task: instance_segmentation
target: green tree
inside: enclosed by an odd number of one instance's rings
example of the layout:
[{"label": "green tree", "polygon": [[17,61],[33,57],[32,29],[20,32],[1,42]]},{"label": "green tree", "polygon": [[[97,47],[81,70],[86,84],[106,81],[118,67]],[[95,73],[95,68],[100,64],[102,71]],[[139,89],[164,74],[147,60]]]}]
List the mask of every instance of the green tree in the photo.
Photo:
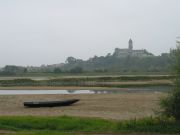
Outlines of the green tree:
[{"label": "green tree", "polygon": [[83,71],[82,67],[77,66],[73,68],[69,71],[72,73],[82,73]]},{"label": "green tree", "polygon": [[68,57],[66,60],[66,63],[72,64],[76,62],[76,58],[72,57]]},{"label": "green tree", "polygon": [[59,68],[55,68],[53,72],[56,73],[61,73],[63,71]]},{"label": "green tree", "polygon": [[180,42],[177,42],[177,49],[172,52],[173,53],[175,57],[174,57],[175,59],[173,67],[173,74],[175,75],[174,86],[173,90],[171,92],[168,96],[169,97],[164,98],[161,102],[161,104],[164,110],[163,113],[164,114],[168,116],[172,116],[178,120],[180,120]]},{"label": "green tree", "polygon": [[20,74],[27,73],[27,68],[22,67],[20,66],[8,65],[6,66],[2,69],[2,73],[5,75],[11,75]]}]

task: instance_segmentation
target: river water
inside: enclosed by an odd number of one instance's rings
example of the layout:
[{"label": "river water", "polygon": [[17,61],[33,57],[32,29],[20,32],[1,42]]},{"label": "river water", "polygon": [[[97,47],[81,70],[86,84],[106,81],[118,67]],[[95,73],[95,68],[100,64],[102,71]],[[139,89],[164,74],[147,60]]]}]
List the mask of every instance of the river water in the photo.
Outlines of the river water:
[{"label": "river water", "polygon": [[0,90],[0,95],[29,95],[36,94],[34,95],[45,94],[112,94],[125,93],[129,93],[146,92],[166,92],[170,90],[170,87],[150,87],[148,88],[124,88],[124,89],[122,88],[118,90],[102,90],[104,89],[100,90]]}]

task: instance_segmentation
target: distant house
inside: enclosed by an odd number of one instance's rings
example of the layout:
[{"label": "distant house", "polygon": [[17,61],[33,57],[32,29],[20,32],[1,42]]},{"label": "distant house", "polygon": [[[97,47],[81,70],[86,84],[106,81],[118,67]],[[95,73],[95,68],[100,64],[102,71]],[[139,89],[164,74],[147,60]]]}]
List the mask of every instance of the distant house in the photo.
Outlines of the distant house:
[{"label": "distant house", "polygon": [[125,49],[116,48],[114,52],[113,56],[121,58],[122,57],[132,56],[133,57],[142,57],[155,56],[153,54],[148,52],[148,51],[144,49],[140,50],[133,50],[133,42],[131,38],[128,43],[129,45],[129,47]]}]

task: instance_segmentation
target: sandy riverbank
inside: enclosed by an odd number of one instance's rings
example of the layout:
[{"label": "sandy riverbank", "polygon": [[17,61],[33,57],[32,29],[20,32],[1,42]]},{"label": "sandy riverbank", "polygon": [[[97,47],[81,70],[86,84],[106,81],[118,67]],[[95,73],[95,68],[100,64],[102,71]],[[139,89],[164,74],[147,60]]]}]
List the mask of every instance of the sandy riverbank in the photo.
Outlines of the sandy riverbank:
[{"label": "sandy riverbank", "polygon": [[[0,115],[3,116],[7,115],[14,116],[25,116],[29,115],[38,116],[54,116],[65,115],[74,116],[93,117],[97,117],[109,119],[121,119],[140,118],[142,117],[154,115],[153,109],[154,110],[158,110],[159,108],[159,98],[165,95],[162,93],[125,93],[121,94],[112,94],[82,95],[28,95],[5,96],[0,96]],[[26,108],[22,105],[24,101],[39,100],[55,100],[66,99],[70,99],[72,98],[79,98],[81,101],[77,103],[72,106],[65,107],[45,108]]]}]

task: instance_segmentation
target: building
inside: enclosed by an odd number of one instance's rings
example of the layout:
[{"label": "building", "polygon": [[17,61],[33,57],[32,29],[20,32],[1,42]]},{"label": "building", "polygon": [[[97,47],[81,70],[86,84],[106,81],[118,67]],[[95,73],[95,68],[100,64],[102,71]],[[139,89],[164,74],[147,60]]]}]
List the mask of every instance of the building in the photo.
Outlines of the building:
[{"label": "building", "polygon": [[116,48],[114,52],[113,56],[121,58],[121,57],[125,57],[129,56],[134,57],[141,57],[154,56],[152,55],[154,54],[150,53],[144,49],[140,50],[133,50],[133,42],[131,38],[128,43],[129,47],[125,49]]}]

